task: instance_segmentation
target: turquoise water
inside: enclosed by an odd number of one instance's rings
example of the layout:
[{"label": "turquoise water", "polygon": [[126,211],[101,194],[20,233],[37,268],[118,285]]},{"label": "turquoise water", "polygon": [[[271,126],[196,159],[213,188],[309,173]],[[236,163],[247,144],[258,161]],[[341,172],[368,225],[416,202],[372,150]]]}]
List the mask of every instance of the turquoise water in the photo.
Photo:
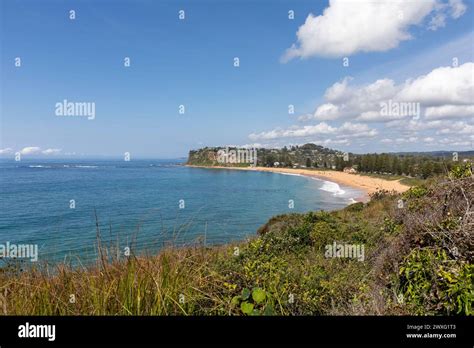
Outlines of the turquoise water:
[{"label": "turquoise water", "polygon": [[[112,241],[122,249],[131,245],[135,252],[155,252],[168,243],[187,245],[195,243],[218,244],[239,240],[255,234],[257,229],[271,217],[282,213],[337,209],[345,206],[362,195],[360,191],[321,180],[299,176],[260,172],[193,168],[185,167],[178,160],[92,161],[24,160],[19,162],[11,161],[0,161],[0,243],[37,244],[39,249],[39,259],[53,262],[77,256],[84,262],[96,259],[96,212],[103,241]],[[294,209],[289,208],[289,200],[294,200]],[[71,208],[71,200],[75,200],[75,209]]]}]

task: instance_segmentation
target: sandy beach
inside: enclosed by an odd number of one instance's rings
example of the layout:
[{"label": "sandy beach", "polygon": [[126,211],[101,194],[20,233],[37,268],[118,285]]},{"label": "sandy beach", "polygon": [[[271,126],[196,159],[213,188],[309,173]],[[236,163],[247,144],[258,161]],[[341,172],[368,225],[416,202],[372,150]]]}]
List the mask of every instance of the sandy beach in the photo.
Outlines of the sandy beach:
[{"label": "sandy beach", "polygon": [[209,166],[199,166],[187,165],[193,167],[216,169],[244,170],[251,171],[261,171],[291,174],[296,174],[324,179],[335,182],[339,184],[350,186],[366,191],[366,197],[361,197],[361,200],[365,201],[368,199],[368,195],[379,190],[395,191],[401,193],[409,189],[410,187],[399,182],[399,180],[388,180],[357,174],[351,174],[339,171],[323,170],[298,169],[286,168],[254,167],[231,167]]}]

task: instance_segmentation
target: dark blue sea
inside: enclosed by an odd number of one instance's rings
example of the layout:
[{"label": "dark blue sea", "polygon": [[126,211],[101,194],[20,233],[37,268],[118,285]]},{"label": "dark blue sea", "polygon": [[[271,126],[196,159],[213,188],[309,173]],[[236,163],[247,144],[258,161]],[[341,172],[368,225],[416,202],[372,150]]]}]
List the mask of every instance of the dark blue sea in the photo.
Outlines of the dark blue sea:
[{"label": "dark blue sea", "polygon": [[[39,260],[54,262],[69,260],[80,260],[85,263],[96,259],[97,231],[96,221],[99,225],[100,236],[105,243],[112,243],[121,250],[130,245],[135,253],[156,252],[166,244],[183,245],[202,243],[210,245],[236,241],[255,235],[258,228],[274,215],[292,212],[301,212],[338,209],[352,203],[353,199],[362,195],[361,191],[326,181],[301,176],[262,172],[192,168],[184,166],[181,160],[135,160],[128,162],[121,160],[25,160],[18,162],[3,159],[0,163],[0,243],[38,244]],[[294,205],[292,209],[290,199]]]}]

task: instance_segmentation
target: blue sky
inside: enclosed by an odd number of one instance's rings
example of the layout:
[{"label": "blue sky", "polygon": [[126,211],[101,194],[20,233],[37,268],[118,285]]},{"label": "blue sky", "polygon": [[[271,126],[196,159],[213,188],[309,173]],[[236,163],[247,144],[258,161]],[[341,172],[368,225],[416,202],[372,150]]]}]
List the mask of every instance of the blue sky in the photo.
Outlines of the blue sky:
[{"label": "blue sky", "polygon": [[[357,152],[453,150],[472,150],[474,123],[472,113],[473,73],[472,69],[474,36],[472,1],[426,1],[426,7],[405,10],[402,24],[389,24],[399,15],[393,8],[374,30],[371,8],[357,4],[357,15],[345,15],[342,26],[338,25],[338,15],[347,10],[325,1],[69,1],[18,1],[6,0],[1,2],[2,42],[1,58],[2,82],[0,155],[12,157],[17,150],[25,155],[72,156],[119,156],[128,151],[135,157],[168,158],[186,156],[189,149],[205,146],[236,145],[280,146],[313,142],[337,149]],[[360,117],[374,112],[374,106],[389,99],[421,103],[422,116],[414,120],[410,116],[387,119]],[[93,121],[83,117],[57,117],[54,106],[65,99],[72,102],[95,102],[96,113]],[[459,79],[459,83],[435,86],[442,89],[439,100],[416,92],[433,89],[430,84],[444,81],[444,75],[448,81]],[[382,79],[386,83],[373,86],[387,91],[394,84],[393,93],[375,100],[366,95],[374,82]],[[328,90],[338,82],[344,93],[328,100]],[[285,59],[285,51],[294,44],[297,49],[292,59]],[[131,67],[124,67],[124,57],[131,57]],[[240,58],[240,68],[233,67],[234,56]],[[179,21],[178,10],[184,10],[186,18]],[[69,10],[75,10],[76,20],[69,19]],[[287,19],[289,9],[295,12],[294,20]],[[309,33],[297,37],[300,26]],[[290,104],[295,106],[294,115],[287,113]],[[21,57],[21,67],[14,66],[16,57]],[[423,76],[429,76],[410,86],[406,85]],[[181,104],[185,106],[185,114],[179,114],[178,109]],[[349,66],[343,66],[343,57],[349,57]],[[458,65],[453,66],[452,58],[457,57]],[[391,39],[393,48],[384,47]],[[376,35],[378,29],[386,35]],[[464,95],[456,99],[451,95]]]}]

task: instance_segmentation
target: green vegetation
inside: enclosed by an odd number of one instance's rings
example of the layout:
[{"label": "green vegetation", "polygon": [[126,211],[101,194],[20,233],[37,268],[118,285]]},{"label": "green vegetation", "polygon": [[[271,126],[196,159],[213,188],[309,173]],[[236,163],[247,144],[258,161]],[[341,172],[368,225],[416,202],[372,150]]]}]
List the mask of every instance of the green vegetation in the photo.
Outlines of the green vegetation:
[{"label": "green vegetation", "polygon": [[[465,160],[470,164],[474,158],[474,153],[470,151],[455,153],[450,152],[420,153],[408,153],[354,154],[330,149],[314,144],[307,144],[300,146],[284,147],[280,149],[267,149],[261,148],[257,149],[257,165],[266,167],[309,168],[341,171],[349,166],[366,175],[371,175],[390,180],[401,180],[401,183],[411,186],[418,185],[425,179],[443,174],[455,168]],[[219,164],[217,160],[217,152],[222,148],[218,147],[211,148],[207,147],[203,149],[190,151],[187,163],[193,165],[211,166],[224,165],[233,167],[238,166],[250,166],[246,163]]]},{"label": "green vegetation", "polygon": [[[153,256],[112,259],[103,255],[114,255],[115,251],[104,248],[97,264],[89,267],[74,268],[64,264],[54,268],[38,266],[22,271],[13,264],[0,271],[0,312],[7,315],[311,315],[397,315],[406,314],[429,315],[473,315],[474,285],[474,215],[471,208],[474,195],[474,181],[469,166],[454,167],[449,177],[431,179],[401,195],[381,191],[372,195],[370,202],[353,204],[342,210],[331,212],[323,211],[275,216],[258,230],[258,234],[250,240],[230,245],[209,247],[168,248]],[[327,246],[335,243],[364,246],[364,261],[354,258],[326,257]]]},{"label": "green vegetation", "polygon": [[399,272],[400,278],[400,293],[415,314],[434,314],[438,313],[451,314],[474,314],[472,306],[474,302],[474,266],[465,262],[458,262],[449,258],[445,250],[433,250],[424,248],[420,250],[416,249],[411,252],[403,262]]},{"label": "green vegetation", "polygon": [[336,166],[338,170],[342,170],[345,166],[353,166],[357,168],[359,172],[406,176],[412,178],[417,178],[426,179],[430,177],[441,175],[454,168],[465,159],[471,159],[474,157],[468,151],[465,155],[461,154],[443,153],[437,154],[432,154],[428,153],[424,154],[375,154],[353,155],[349,156],[349,160],[345,162],[341,159],[337,161]]},{"label": "green vegetation", "polygon": [[[286,147],[279,149],[269,149],[261,148],[257,149],[258,166],[272,167],[276,166],[281,167],[307,167],[335,169],[336,157],[343,156],[343,152],[326,148],[313,144],[305,144],[307,145]],[[193,165],[210,166],[248,166],[248,163],[233,163],[223,164],[218,162],[218,151],[225,148],[220,147],[208,147],[198,150],[191,150],[189,153],[187,164]],[[238,151],[236,147],[231,147],[227,149]]]}]

